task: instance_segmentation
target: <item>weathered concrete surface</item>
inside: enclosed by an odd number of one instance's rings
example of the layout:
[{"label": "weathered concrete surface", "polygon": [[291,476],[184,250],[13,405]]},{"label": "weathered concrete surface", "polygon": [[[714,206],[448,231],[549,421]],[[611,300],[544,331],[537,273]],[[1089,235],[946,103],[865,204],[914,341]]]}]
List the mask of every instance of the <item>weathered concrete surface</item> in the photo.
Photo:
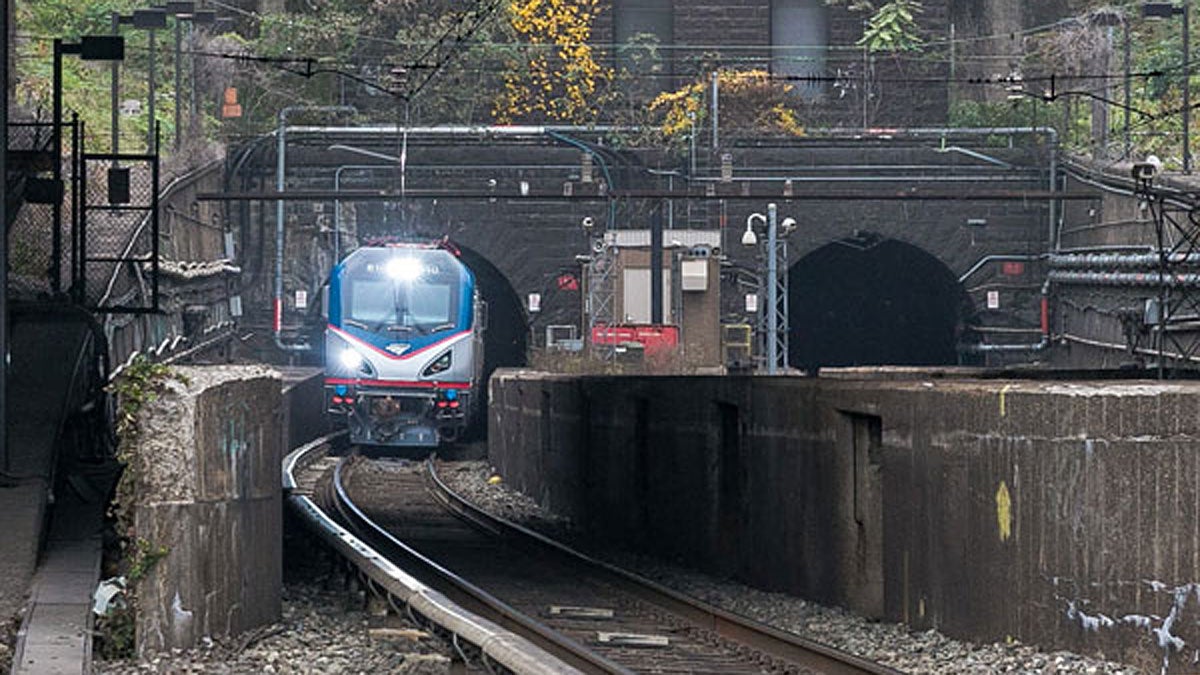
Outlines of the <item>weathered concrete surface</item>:
[{"label": "weathered concrete surface", "polygon": [[153,547],[164,546],[169,552],[137,586],[140,607],[137,629],[138,653],[193,646],[204,635],[230,635],[277,620],[280,614],[281,563],[281,498],[279,475],[281,456],[281,384],[279,374],[257,366],[178,367],[188,383],[172,381],[165,392],[145,408],[135,467],[141,487],[136,516],[136,533]]},{"label": "weathered concrete surface", "polygon": [[328,416],[324,414],[325,408],[324,373],[323,368],[305,367],[275,366],[275,370],[280,373],[283,379],[283,420],[281,426],[284,435],[283,454],[298,446],[328,433],[332,430]]},{"label": "weathered concrete surface", "polygon": [[492,379],[489,457],[511,484],[574,518],[600,540],[617,541],[751,583],[965,638],[1022,641],[1104,654],[1156,670],[1165,656],[1159,641],[1181,640],[1188,653],[1173,653],[1178,670],[1200,643],[1200,583],[1200,415],[1200,385],[1144,382],[1072,383],[956,379],[858,380],[779,378],[576,378],[504,371]]}]

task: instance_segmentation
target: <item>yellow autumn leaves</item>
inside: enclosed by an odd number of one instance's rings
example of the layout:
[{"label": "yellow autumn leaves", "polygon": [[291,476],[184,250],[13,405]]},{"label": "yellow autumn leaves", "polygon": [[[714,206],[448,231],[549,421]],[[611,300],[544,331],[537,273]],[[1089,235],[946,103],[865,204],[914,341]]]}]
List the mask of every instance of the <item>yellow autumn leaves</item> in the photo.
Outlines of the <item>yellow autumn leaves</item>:
[{"label": "yellow autumn leaves", "polygon": [[[793,86],[774,81],[766,70],[722,70],[717,73],[719,94],[721,101],[721,125],[759,132],[801,136],[806,132],[799,121],[790,96]],[[668,137],[690,134],[691,125],[701,123],[706,116],[708,107],[706,96],[711,84],[706,80],[698,80],[677,90],[660,94],[649,105],[650,111],[660,111],[664,116],[662,131]]]},{"label": "yellow autumn leaves", "polygon": [[598,0],[512,0],[509,4],[509,21],[522,47],[510,61],[504,79],[504,90],[498,98],[493,111],[498,122],[507,123],[519,118],[536,118],[583,123],[595,120],[601,104],[596,95],[613,77],[612,69],[599,64],[589,43]]},{"label": "yellow autumn leaves", "polygon": [[[575,124],[589,124],[599,119],[605,105],[612,101],[618,76],[614,69],[601,63],[592,47],[593,26],[598,10],[598,0],[508,0],[508,21],[516,39],[505,68],[502,90],[492,110],[497,122],[532,121],[560,121]],[[798,120],[790,85],[773,80],[766,70],[722,70],[717,74],[721,100],[721,126],[760,133],[803,135],[805,130]],[[661,130],[665,136],[678,138],[691,133],[692,124],[698,124],[706,117],[708,78],[702,78],[675,91],[660,94],[648,106],[649,112],[662,118]]]}]

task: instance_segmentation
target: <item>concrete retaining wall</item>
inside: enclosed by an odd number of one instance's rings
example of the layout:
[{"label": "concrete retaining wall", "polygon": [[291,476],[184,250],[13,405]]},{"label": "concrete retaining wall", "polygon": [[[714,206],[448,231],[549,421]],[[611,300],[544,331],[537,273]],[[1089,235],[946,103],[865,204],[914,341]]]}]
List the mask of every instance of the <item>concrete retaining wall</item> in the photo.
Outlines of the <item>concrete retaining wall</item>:
[{"label": "concrete retaining wall", "polygon": [[1200,385],[1146,383],[1066,383],[964,380],[856,381],[786,378],[577,378],[508,372],[493,378],[489,455],[509,483],[570,516],[601,541],[614,541],[750,583],[964,638],[1019,641],[1099,653],[1156,670],[1164,657],[1155,628],[1189,644],[1186,661],[1199,642],[1200,570],[1200,415]]},{"label": "concrete retaining wall", "polygon": [[191,647],[204,635],[229,635],[279,620],[282,577],[281,548],[281,383],[278,373],[259,367],[177,367],[188,383],[172,381],[165,392],[145,408],[136,469],[140,485],[136,521],[137,536],[155,547],[164,546],[169,551],[137,586],[139,604],[137,640],[138,653]]}]

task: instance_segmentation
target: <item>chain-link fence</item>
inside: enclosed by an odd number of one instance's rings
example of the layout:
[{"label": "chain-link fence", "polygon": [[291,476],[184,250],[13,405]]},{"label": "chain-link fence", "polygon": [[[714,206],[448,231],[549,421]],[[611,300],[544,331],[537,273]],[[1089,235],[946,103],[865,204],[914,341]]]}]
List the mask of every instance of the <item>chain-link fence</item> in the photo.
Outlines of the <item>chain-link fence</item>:
[{"label": "chain-link fence", "polygon": [[85,154],[81,162],[82,204],[79,222],[77,263],[73,280],[77,298],[86,306],[95,310],[136,312],[156,310],[158,306],[158,232],[157,159],[153,156]]},{"label": "chain-link fence", "polygon": [[[32,297],[64,288],[69,281],[69,270],[56,265],[55,242],[69,241],[69,204],[63,204],[61,217],[49,201],[57,201],[61,196],[52,180],[55,158],[53,143],[53,126],[49,123],[11,123],[7,131],[8,155],[8,202],[5,206],[7,210],[10,284],[18,296]],[[60,229],[55,233],[56,220]]]}]

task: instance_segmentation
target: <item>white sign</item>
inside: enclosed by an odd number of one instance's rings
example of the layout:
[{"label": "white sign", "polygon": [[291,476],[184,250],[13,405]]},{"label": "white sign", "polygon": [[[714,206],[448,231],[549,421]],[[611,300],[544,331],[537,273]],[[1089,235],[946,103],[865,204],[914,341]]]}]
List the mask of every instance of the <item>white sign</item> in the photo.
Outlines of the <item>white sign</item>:
[{"label": "white sign", "polygon": [[532,313],[540,312],[541,296],[539,293],[530,293],[528,296],[528,311]]},{"label": "white sign", "polygon": [[751,313],[756,313],[758,310],[758,297],[756,293],[751,293],[745,295],[745,311]]},{"label": "white sign", "polygon": [[993,290],[987,292],[986,304],[988,309],[994,310],[1000,308],[999,291]]},{"label": "white sign", "polygon": [[295,307],[299,310],[304,310],[308,308],[307,290],[297,290],[295,293]]}]

